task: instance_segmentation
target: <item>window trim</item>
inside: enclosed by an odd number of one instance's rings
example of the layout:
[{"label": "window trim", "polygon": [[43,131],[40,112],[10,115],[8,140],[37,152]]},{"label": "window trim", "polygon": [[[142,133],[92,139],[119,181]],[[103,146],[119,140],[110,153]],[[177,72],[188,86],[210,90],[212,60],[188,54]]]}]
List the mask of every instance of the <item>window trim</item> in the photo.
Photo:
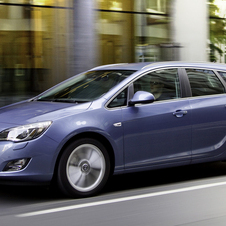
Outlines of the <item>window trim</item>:
[{"label": "window trim", "polygon": [[[226,74],[226,71],[215,68],[190,66],[183,66],[177,65],[179,66],[173,66],[159,67],[151,69],[142,73],[127,84],[123,87],[116,93],[106,102],[105,107],[108,110],[112,110],[124,108],[128,107],[128,102],[132,97],[134,95],[133,90],[133,82],[135,81],[146,74],[158,70],[171,69],[176,68],[178,71],[180,86],[181,94],[181,98],[199,98],[209,96],[213,96],[211,95],[195,96],[193,97],[191,93],[191,89],[189,80],[185,69],[194,69],[209,70],[214,72],[214,73],[220,81],[223,86],[225,90],[225,93],[219,94],[212,94],[215,95],[219,95],[226,94],[226,82],[221,76],[218,72],[219,71],[225,72]],[[108,108],[108,104],[121,92],[128,87],[127,104],[127,105],[113,108]],[[151,104],[158,103],[156,102],[155,102]],[[170,99],[172,100],[170,101],[174,100],[176,99]],[[180,99],[179,97],[177,100]],[[158,101],[161,102],[163,101]]]}]

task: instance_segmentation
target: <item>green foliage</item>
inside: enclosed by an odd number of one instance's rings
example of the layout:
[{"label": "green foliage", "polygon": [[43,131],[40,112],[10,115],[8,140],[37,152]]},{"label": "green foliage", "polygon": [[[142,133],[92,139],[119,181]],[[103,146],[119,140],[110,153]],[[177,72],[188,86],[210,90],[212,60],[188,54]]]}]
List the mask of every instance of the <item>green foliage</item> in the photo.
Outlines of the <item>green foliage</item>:
[{"label": "green foliage", "polygon": [[220,48],[221,44],[225,44],[226,36],[226,22],[225,18],[223,18],[219,17],[219,12],[220,10],[217,5],[213,4],[215,3],[215,0],[209,0],[209,13],[210,21],[209,19],[210,39],[210,47],[211,51],[210,58],[211,61],[216,61],[217,59],[217,57],[215,55],[216,51],[221,57],[223,53],[223,52]]}]

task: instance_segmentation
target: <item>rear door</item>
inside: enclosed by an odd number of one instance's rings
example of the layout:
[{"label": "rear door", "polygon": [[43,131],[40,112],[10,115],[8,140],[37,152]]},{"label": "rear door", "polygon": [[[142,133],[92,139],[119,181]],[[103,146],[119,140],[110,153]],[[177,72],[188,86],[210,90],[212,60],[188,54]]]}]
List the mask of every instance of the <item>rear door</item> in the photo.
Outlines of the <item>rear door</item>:
[{"label": "rear door", "polygon": [[226,98],[225,89],[223,85],[220,80],[214,72],[215,71],[210,70],[191,68],[185,69],[191,86],[192,98],[190,98],[190,104],[192,111],[192,161],[202,161],[206,158],[212,157],[210,158],[216,157],[223,153],[226,149]]}]

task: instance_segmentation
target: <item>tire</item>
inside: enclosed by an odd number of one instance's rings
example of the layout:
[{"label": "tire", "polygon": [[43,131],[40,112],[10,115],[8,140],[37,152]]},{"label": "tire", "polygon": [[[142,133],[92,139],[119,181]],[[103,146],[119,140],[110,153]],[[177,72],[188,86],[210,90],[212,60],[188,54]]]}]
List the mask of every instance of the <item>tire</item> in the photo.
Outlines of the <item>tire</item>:
[{"label": "tire", "polygon": [[106,149],[99,141],[89,138],[84,138],[76,141],[67,146],[62,155],[59,162],[57,174],[57,179],[59,187],[65,194],[71,197],[86,197],[91,196],[96,194],[103,188],[107,181],[109,177],[110,171],[110,159]]}]

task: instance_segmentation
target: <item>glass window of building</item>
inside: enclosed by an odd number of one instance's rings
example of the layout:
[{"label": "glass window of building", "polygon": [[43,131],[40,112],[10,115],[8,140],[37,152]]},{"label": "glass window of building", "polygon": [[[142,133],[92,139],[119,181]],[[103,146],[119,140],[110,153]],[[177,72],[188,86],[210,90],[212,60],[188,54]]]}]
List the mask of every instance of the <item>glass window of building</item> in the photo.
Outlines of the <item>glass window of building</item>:
[{"label": "glass window of building", "polygon": [[9,0],[7,1],[0,1],[0,90],[0,106],[36,95],[44,90],[70,76],[71,76],[70,68],[68,65],[71,53],[71,43],[73,32],[73,0],[69,1],[57,0],[59,1],[45,0],[35,0],[31,1],[25,0]]},{"label": "glass window of building", "polygon": [[100,64],[104,64],[124,62],[134,62],[134,49],[133,51],[134,42],[133,38],[134,32],[133,9],[133,1],[129,0],[119,0],[115,1],[109,0],[98,0],[98,16],[97,25],[99,37]]},{"label": "glass window of building", "polygon": [[160,60],[162,56],[162,51],[161,44],[165,44],[169,42],[169,21],[168,8],[169,0],[98,0],[98,5],[99,17],[97,22],[97,26],[99,35],[100,63],[101,64],[124,62],[155,61]]},{"label": "glass window of building", "polygon": [[136,60],[137,62],[142,61],[155,61],[164,60],[163,57],[162,51],[164,51],[163,47],[167,48],[165,44],[170,43],[169,32],[169,22],[168,7],[169,1],[165,0],[150,0],[152,1],[147,0],[145,1],[139,0],[135,2],[135,12],[142,12],[142,14],[135,14],[135,48]]},{"label": "glass window of building", "polygon": [[2,0],[1,3],[10,4],[26,4],[36,6],[34,5],[39,6],[57,6],[68,7],[70,4],[70,7],[73,7],[73,1],[57,0]]}]

